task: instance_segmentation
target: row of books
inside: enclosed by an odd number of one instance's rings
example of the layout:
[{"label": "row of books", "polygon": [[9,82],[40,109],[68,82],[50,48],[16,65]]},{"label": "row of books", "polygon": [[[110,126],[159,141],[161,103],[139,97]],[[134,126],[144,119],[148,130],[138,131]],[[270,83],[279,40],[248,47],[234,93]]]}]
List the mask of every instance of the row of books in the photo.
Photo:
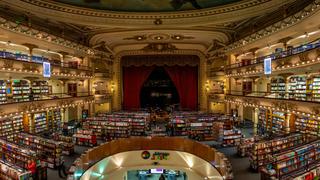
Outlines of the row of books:
[{"label": "row of books", "polygon": [[299,175],[296,174],[304,174],[312,169],[317,166],[319,166],[320,156],[320,141],[319,140],[302,145],[297,146],[292,149],[273,154],[267,157],[269,161],[265,166],[261,168],[261,172],[263,179],[290,179]]},{"label": "row of books", "polygon": [[293,134],[288,136],[276,138],[271,140],[264,140],[257,142],[255,142],[252,146],[251,152],[249,152],[249,156],[250,164],[251,167],[256,170],[270,162],[268,158],[270,155],[290,149],[291,149],[302,144],[306,144],[311,142],[317,139],[317,137],[312,135],[304,134]]},{"label": "row of books", "polygon": [[47,163],[48,167],[52,168],[56,168],[61,162],[63,157],[62,154],[62,142],[55,141],[51,139],[47,139],[42,137],[29,134],[25,133],[19,133],[15,141],[18,144],[22,147],[26,147],[31,148],[36,151],[37,154],[42,155],[43,158],[41,160]]}]

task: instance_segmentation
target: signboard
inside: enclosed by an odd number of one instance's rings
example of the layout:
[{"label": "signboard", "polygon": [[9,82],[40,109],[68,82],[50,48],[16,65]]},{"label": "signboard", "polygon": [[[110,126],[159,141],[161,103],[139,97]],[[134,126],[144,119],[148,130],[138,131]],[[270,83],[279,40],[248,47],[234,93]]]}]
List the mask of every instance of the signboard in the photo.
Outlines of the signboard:
[{"label": "signboard", "polygon": [[272,70],[271,62],[271,58],[267,58],[265,59],[264,60],[264,74],[268,74],[267,75],[271,74]]},{"label": "signboard", "polygon": [[153,160],[168,160],[169,158],[169,153],[165,152],[155,152],[151,154],[149,151],[144,151],[141,153],[141,157],[146,160],[148,159]]},{"label": "signboard", "polygon": [[48,62],[43,62],[43,77],[51,77],[51,64]]},{"label": "signboard", "polygon": [[164,169],[160,168],[155,168],[157,169],[150,169],[150,173],[155,174],[163,174],[164,173]]}]

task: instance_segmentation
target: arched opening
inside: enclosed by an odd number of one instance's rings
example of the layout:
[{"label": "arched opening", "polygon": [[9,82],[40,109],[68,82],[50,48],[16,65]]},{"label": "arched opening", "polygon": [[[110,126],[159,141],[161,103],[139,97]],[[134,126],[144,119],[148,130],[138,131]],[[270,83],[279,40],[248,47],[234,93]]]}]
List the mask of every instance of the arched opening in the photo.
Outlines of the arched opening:
[{"label": "arched opening", "polygon": [[178,91],[170,77],[164,68],[165,67],[155,67],[151,73],[148,78],[144,83],[141,89],[140,94],[140,104],[142,108],[157,107],[164,109],[169,106],[179,104],[180,100]]}]

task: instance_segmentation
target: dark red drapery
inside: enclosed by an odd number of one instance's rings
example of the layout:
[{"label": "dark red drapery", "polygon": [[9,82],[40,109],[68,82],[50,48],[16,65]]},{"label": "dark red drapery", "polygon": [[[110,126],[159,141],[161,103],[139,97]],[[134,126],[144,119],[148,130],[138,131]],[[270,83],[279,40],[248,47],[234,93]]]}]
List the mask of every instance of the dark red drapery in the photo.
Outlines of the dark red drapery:
[{"label": "dark red drapery", "polygon": [[126,110],[136,110],[140,108],[140,92],[144,82],[145,82],[154,68],[153,66],[141,66],[139,67],[131,66],[129,67],[123,67],[123,109]]},{"label": "dark red drapery", "polygon": [[171,66],[169,67],[165,67],[165,68],[171,79],[175,85],[179,94],[180,100],[180,104],[182,109],[195,110],[197,110],[197,106],[198,87],[197,81],[198,83],[198,67],[184,66]]}]

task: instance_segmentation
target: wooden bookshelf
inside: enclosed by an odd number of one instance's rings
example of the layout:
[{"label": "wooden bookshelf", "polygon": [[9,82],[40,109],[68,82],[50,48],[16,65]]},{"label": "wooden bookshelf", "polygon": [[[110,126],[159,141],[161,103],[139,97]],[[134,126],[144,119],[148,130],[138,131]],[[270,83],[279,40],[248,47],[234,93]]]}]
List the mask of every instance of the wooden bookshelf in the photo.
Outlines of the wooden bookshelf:
[{"label": "wooden bookshelf", "polygon": [[97,145],[97,141],[96,136],[93,130],[78,130],[73,136],[73,142],[78,145],[85,146],[95,146]]},{"label": "wooden bookshelf", "polygon": [[260,141],[253,144],[252,149],[252,150],[249,155],[250,164],[251,168],[255,169],[256,170],[270,162],[268,158],[269,155],[287,150],[303,144],[309,143],[317,139],[315,138],[317,137],[305,134],[294,134],[286,137],[278,138],[272,140],[266,141]]},{"label": "wooden bookshelf", "polygon": [[53,140],[25,133],[19,133],[16,139],[16,143],[23,147],[26,147],[31,148],[35,150],[37,154],[42,155],[42,159],[41,160],[47,163],[49,168],[56,168],[60,163],[62,159],[62,153],[61,142],[57,142]]},{"label": "wooden bookshelf", "polygon": [[25,148],[20,146],[17,144],[0,139],[0,146],[2,147],[0,151],[0,154],[2,158],[2,161],[7,162],[16,166],[23,169],[26,167],[28,160],[33,159],[37,159],[37,153],[29,148]]},{"label": "wooden bookshelf", "polygon": [[305,116],[297,116],[295,122],[295,127],[296,131],[303,133],[310,134],[318,136],[320,135],[320,120],[318,119],[313,118]]},{"label": "wooden bookshelf", "polygon": [[301,76],[292,76],[289,80],[289,84],[288,88],[289,94],[289,99],[302,100],[307,100],[307,79],[305,75]]},{"label": "wooden bookshelf", "polygon": [[286,83],[284,78],[280,77],[276,77],[271,79],[271,93],[276,95],[274,96],[277,98],[284,98],[286,93]]},{"label": "wooden bookshelf", "polygon": [[237,147],[237,153],[240,157],[244,157],[249,156],[249,154],[252,148],[253,144],[257,141],[256,138],[252,137],[250,138],[242,138],[240,139],[240,143]]},{"label": "wooden bookshelf", "polygon": [[48,130],[48,123],[47,116],[47,112],[43,111],[45,112],[41,112],[35,113],[31,115],[32,117],[33,123],[31,123],[31,133],[35,133],[36,134],[41,133]]},{"label": "wooden bookshelf", "polygon": [[211,122],[191,122],[193,123],[189,123],[189,127],[188,134],[189,138],[201,141],[212,140],[214,139],[213,132],[212,133],[213,127],[213,123]]},{"label": "wooden bookshelf", "polygon": [[175,118],[170,120],[170,125],[172,129],[172,132],[171,132],[173,136],[186,136],[188,133],[187,124],[186,119],[183,119],[176,117]]},{"label": "wooden bookshelf", "polygon": [[268,163],[266,167],[261,168],[261,180],[268,179],[290,179],[290,175],[300,171],[304,171],[311,168],[320,161],[320,140],[317,141],[308,143],[308,144],[296,147],[290,150],[284,151],[280,153],[274,154],[268,157],[270,163]]},{"label": "wooden bookshelf", "polygon": [[39,100],[43,97],[42,96],[50,94],[49,93],[49,86],[47,81],[33,81],[32,84],[32,90],[33,100]]},{"label": "wooden bookshelf", "polygon": [[7,93],[6,95],[7,84],[5,80],[0,80],[0,104],[8,103],[7,102]]},{"label": "wooden bookshelf", "polygon": [[13,102],[22,102],[29,101],[30,89],[30,85],[28,81],[24,80],[13,80],[12,85]]},{"label": "wooden bookshelf", "polygon": [[31,172],[24,169],[13,164],[6,162],[2,160],[0,160],[0,179],[18,180],[25,180],[31,178],[32,175]]},{"label": "wooden bookshelf", "polygon": [[23,122],[23,117],[22,115],[18,115],[9,118],[1,119],[0,122],[0,137],[9,141],[13,141],[14,138],[16,134],[22,131],[23,131],[23,127],[22,120]]}]

